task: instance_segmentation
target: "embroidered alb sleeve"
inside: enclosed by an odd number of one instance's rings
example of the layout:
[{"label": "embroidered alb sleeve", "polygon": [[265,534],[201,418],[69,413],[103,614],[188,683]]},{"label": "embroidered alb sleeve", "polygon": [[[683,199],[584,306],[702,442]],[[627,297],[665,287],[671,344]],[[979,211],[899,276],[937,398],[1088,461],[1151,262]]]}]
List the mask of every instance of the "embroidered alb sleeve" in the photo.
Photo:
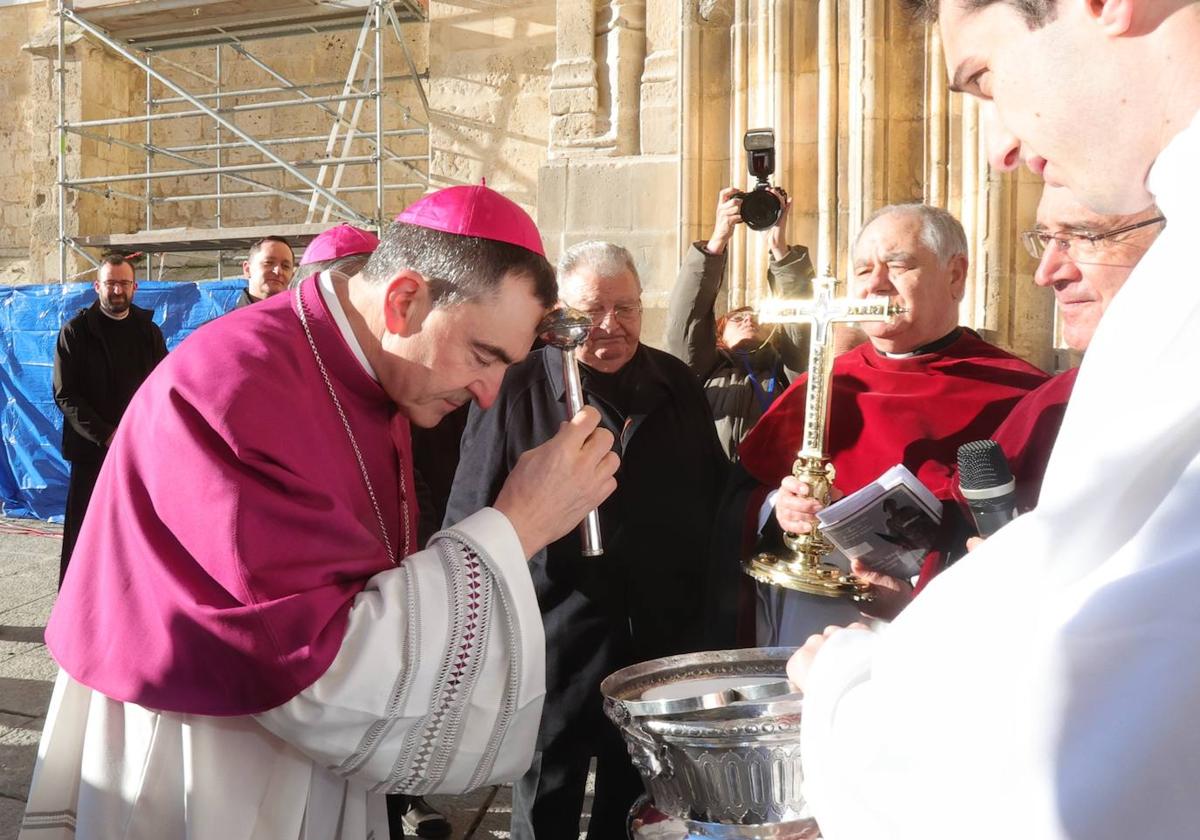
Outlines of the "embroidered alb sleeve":
[{"label": "embroidered alb sleeve", "polygon": [[399,567],[377,574],[354,602],[343,645],[326,673],[292,700],[256,717],[266,728],[336,772],[376,792],[454,793],[513,779],[523,773],[531,760],[544,694],[544,633],[521,545],[507,519],[494,509],[486,508],[434,536],[427,549],[407,557]]}]

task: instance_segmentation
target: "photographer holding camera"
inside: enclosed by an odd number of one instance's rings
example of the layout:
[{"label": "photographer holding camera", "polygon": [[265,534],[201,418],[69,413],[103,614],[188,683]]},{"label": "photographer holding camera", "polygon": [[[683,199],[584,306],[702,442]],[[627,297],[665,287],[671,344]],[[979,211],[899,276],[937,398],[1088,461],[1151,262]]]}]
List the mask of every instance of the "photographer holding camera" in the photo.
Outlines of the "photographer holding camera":
[{"label": "photographer holding camera", "polygon": [[[746,195],[731,187],[720,191],[714,229],[708,242],[696,242],[689,248],[672,291],[667,318],[667,350],[686,362],[703,382],[722,446],[731,461],[737,461],[737,447],[743,436],[797,373],[807,369],[808,331],[804,326],[774,330],[758,323],[753,307],[736,308],[717,319],[714,308],[725,274],[726,249],[736,226],[743,222],[743,205]],[[781,188],[767,187],[764,191],[779,202],[778,221],[769,232],[770,261],[768,279],[773,293],[787,297],[810,296],[814,272],[807,248],[786,244],[786,225],[792,201]]]},{"label": "photographer holding camera", "polygon": [[724,451],[731,461],[737,462],[737,446],[746,433],[789,383],[789,377],[807,369],[808,329],[800,326],[774,330],[760,326],[752,306],[735,309],[717,319],[714,309],[725,271],[725,252],[736,226],[744,221],[754,231],[770,230],[768,280],[772,293],[791,298],[811,295],[814,272],[807,248],[786,244],[786,226],[792,202],[783,189],[770,185],[769,178],[775,170],[773,129],[752,129],[744,137],[749,174],[757,180],[754,189],[745,193],[731,187],[720,191],[713,233],[707,243],[695,241],[686,254],[670,298],[667,323],[667,349],[687,363],[703,382]]}]

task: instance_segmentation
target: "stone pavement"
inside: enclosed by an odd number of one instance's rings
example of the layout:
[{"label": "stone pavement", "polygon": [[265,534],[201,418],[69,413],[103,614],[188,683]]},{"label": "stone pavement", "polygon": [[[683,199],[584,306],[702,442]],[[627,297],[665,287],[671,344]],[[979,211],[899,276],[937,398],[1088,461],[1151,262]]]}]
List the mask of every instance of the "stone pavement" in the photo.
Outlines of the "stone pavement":
[{"label": "stone pavement", "polygon": [[[43,630],[55,598],[60,544],[59,528],[32,521],[0,518],[0,840],[16,839],[56,670],[43,642]],[[445,813],[453,826],[453,840],[496,840],[509,837],[510,797],[506,786],[492,798],[490,788],[462,797],[429,797],[429,801]]]},{"label": "stone pavement", "polygon": [[43,632],[56,592],[60,538],[57,528],[30,521],[0,519],[0,840],[13,840],[19,826],[55,671],[43,642]]}]

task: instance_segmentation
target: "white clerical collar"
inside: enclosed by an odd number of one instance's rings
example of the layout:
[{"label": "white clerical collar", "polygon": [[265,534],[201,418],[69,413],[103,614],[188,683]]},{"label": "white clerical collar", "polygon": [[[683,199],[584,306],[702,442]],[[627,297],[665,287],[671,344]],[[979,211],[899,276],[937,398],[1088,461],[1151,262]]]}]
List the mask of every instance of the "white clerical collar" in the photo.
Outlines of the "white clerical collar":
[{"label": "white clerical collar", "polygon": [[888,359],[906,359],[925,354],[936,352],[954,343],[962,335],[962,328],[956,327],[951,332],[941,338],[918,347],[908,352],[898,353],[888,352],[876,349],[877,354]]},{"label": "white clerical collar", "polygon": [[[319,273],[317,286],[332,315],[337,326],[352,352],[363,368],[374,381],[379,381],[353,331],[333,285],[332,271],[327,270]],[[338,277],[343,280],[349,279],[344,274],[338,273]]]}]

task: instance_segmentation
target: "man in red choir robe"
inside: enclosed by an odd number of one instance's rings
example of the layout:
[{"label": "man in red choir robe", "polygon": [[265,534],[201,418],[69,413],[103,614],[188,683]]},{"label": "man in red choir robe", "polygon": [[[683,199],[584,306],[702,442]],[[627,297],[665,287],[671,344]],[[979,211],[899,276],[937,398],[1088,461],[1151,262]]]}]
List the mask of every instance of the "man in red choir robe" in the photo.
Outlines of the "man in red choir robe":
[{"label": "man in red choir robe", "polygon": [[[959,444],[991,435],[1020,399],[1047,379],[1040,370],[958,326],[958,306],[963,295],[968,263],[966,237],[959,222],[943,210],[919,204],[887,206],[867,220],[854,246],[850,296],[885,295],[907,310],[890,322],[863,325],[870,341],[838,357],[834,364],[827,450],[836,471],[834,491],[846,495],[871,482],[891,466],[901,462],[941,499],[949,498],[948,483]],[[769,515],[762,501],[774,506],[774,517],[785,532],[805,533],[821,506],[808,496],[808,487],[791,476],[792,464],[801,445],[807,377],[802,377],[775,403],[743,441],[741,464],[758,485],[747,511],[759,528]],[[813,596],[757,583],[756,642],[761,645],[795,645],[831,624],[845,624],[858,617],[858,608],[848,600]],[[906,599],[909,583],[864,573],[876,591],[875,609],[887,610],[893,598]],[[936,547],[943,551],[961,550],[966,533],[948,516]]]},{"label": "man in red choir robe", "polygon": [[[1037,285],[1053,288],[1061,318],[1063,339],[1071,350],[1085,352],[1104,312],[1147,249],[1152,245],[1166,221],[1155,204],[1132,215],[1102,215],[1088,209],[1066,188],[1046,185],[1039,204],[1035,229],[1022,233],[1023,245],[1039,262],[1034,278]],[[992,436],[1005,454],[1016,483],[1016,503],[1019,514],[1035,508],[1041,484],[1078,372],[1078,366],[1057,375],[1022,399]],[[944,567],[944,557],[929,557],[917,586],[917,592]],[[965,510],[965,500],[958,491],[957,474],[950,483],[956,499]]]},{"label": "man in red choir robe", "polygon": [[407,422],[427,427],[468,399],[491,405],[508,364],[523,358],[558,291],[535,225],[517,205],[483,186],[442,189],[409,207],[387,231],[365,268],[353,277],[325,271],[262,303],[236,311],[199,329],[147,380],[125,415],[98,483],[69,575],[47,626],[47,645],[61,668],[51,701],[20,838],[129,838],[361,840],[388,836],[384,793],[460,792],[520,776],[530,763],[544,695],[544,635],[526,558],[570,530],[613,489],[617,458],[594,410],[585,408],[547,443],[523,455],[491,506],[467,517],[419,550]]}]

